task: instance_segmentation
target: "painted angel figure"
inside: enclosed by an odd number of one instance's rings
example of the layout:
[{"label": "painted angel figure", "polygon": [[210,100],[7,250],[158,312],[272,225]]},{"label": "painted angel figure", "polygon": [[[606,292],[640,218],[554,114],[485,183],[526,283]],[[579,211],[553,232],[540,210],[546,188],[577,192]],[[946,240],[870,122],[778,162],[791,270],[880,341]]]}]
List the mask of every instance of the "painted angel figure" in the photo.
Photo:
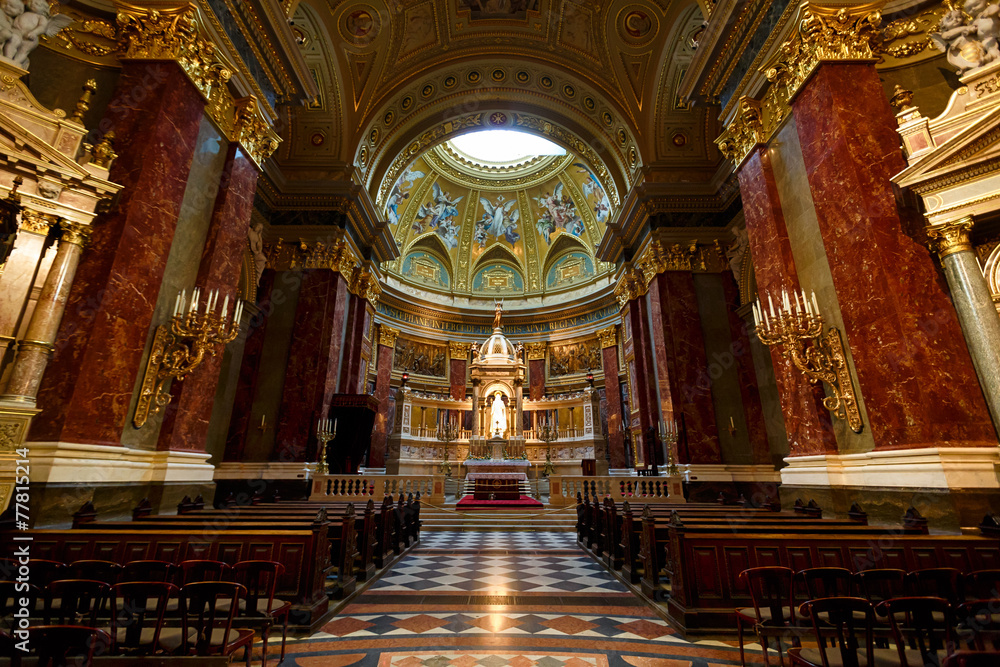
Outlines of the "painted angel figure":
[{"label": "painted angel figure", "polygon": [[[47,0],[28,0],[28,11],[24,11],[14,18],[11,29],[14,34],[5,41],[3,55],[14,62],[20,67],[28,70],[29,64],[28,55],[38,46],[41,35],[54,36],[61,30],[74,22],[71,17],[64,15],[50,16],[49,7]],[[20,0],[6,0],[6,5],[16,7],[20,4]]]},{"label": "painted angel figure", "polygon": [[386,208],[388,220],[390,224],[395,225],[399,223],[399,206],[404,203],[409,196],[408,192],[402,192],[398,184],[393,189],[389,196]]},{"label": "painted angel figure", "polygon": [[458,214],[457,205],[464,197],[463,195],[452,200],[450,193],[443,191],[438,183],[433,184],[434,201],[422,205],[418,211],[418,217],[425,220],[428,226],[435,229],[443,219],[448,219]]},{"label": "painted angel figure", "polygon": [[574,166],[579,168],[579,173],[587,175],[587,179],[583,183],[581,187],[583,194],[589,201],[593,198],[594,202],[594,211],[596,219],[600,222],[605,222],[610,212],[610,202],[602,185],[590,169],[584,163],[574,163]]},{"label": "painted angel figure", "polygon": [[479,198],[483,205],[485,212],[476,229],[476,239],[480,247],[485,247],[489,236],[496,238],[504,237],[512,246],[520,237],[516,230],[520,214],[519,209],[515,209],[518,200],[513,199],[505,203],[502,194],[494,204],[484,197]]}]

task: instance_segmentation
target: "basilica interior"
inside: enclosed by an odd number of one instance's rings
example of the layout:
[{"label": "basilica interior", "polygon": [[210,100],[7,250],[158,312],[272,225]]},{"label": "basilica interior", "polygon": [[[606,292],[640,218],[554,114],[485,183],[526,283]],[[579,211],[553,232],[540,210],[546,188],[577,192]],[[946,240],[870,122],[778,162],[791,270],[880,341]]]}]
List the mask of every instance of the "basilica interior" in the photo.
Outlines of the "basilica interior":
[{"label": "basilica interior", "polygon": [[[793,665],[1000,665],[1000,4],[986,0],[66,0],[0,0],[0,513],[0,663],[35,652],[41,664],[113,664],[158,657],[171,662],[428,667],[703,667],[789,660]],[[910,637],[918,612],[937,643]]]}]

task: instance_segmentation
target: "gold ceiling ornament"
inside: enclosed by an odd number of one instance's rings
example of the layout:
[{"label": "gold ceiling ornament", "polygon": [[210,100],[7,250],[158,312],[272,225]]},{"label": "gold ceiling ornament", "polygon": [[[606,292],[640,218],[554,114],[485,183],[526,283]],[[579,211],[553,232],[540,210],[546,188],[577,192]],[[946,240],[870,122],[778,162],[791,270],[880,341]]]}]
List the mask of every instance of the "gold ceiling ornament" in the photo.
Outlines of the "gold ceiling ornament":
[{"label": "gold ceiling ornament", "polygon": [[544,360],[546,356],[547,343],[543,341],[539,342],[533,342],[525,343],[525,348],[528,360]]},{"label": "gold ceiling ornament", "polygon": [[50,214],[43,213],[24,207],[21,211],[21,217],[19,227],[19,231],[27,232],[40,235],[47,235],[51,227],[56,225],[59,221],[57,217]]},{"label": "gold ceiling ornament", "polygon": [[397,337],[399,336],[400,332],[399,330],[388,326],[383,323],[379,325],[379,329],[378,344],[394,350]]},{"label": "gold ceiling ornament", "polygon": [[617,346],[617,325],[612,325],[608,327],[597,331],[596,334],[602,348],[615,347]]},{"label": "gold ceiling ornament", "polygon": [[715,141],[723,155],[739,168],[756,146],[767,143],[790,113],[792,100],[822,62],[876,62],[883,42],[880,8],[885,4],[884,0],[849,7],[832,7],[808,2],[803,4],[797,30],[792,37],[781,45],[774,59],[760,68],[771,84],[759,101],[745,96],[740,98],[738,110],[724,131]]},{"label": "gold ceiling ornament", "polygon": [[647,292],[648,284],[642,272],[630,267],[626,269],[616,285],[614,293],[617,300],[621,308],[625,308],[629,302],[642,296]]},{"label": "gold ceiling ornament", "polygon": [[942,259],[949,255],[965,251],[972,251],[973,247],[971,242],[970,233],[974,223],[972,216],[965,216],[954,221],[939,225],[933,225],[927,229],[928,236],[932,243],[932,248]]},{"label": "gold ceiling ornament", "polygon": [[468,357],[470,347],[468,342],[459,342],[451,341],[448,343],[449,349],[449,357],[453,360],[466,360]]}]

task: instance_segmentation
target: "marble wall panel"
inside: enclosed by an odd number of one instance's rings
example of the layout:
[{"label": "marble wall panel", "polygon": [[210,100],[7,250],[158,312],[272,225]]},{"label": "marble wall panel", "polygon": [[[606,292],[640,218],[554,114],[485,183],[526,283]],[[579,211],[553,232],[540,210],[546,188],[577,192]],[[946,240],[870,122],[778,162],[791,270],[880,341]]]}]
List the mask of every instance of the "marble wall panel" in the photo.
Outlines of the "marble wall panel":
[{"label": "marble wall panel", "polygon": [[375,420],[368,459],[368,468],[381,468],[386,466],[386,444],[388,437],[391,423],[389,419],[392,406],[391,389],[390,385],[394,351],[391,347],[379,345],[377,356],[377,373],[375,397],[379,402],[379,410]]},{"label": "marble wall panel", "polygon": [[546,384],[545,371],[546,361],[543,359],[533,359],[528,361],[529,389],[529,395],[531,400],[539,400],[544,397]]},{"label": "marble wall panel", "polygon": [[466,379],[467,363],[467,359],[453,359],[450,360],[449,368],[450,388],[450,395],[456,400],[465,400],[467,384]]},{"label": "marble wall panel", "polygon": [[627,458],[624,446],[623,423],[623,409],[619,384],[619,367],[617,346],[602,348],[603,371],[605,386],[606,420],[606,433],[609,455],[609,466],[613,469],[621,469],[627,466]]}]

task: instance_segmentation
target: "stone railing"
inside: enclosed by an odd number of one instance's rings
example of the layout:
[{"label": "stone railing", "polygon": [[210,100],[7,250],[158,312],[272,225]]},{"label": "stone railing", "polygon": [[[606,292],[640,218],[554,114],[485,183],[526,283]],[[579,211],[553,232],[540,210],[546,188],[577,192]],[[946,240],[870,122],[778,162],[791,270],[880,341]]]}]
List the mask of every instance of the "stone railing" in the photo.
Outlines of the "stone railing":
[{"label": "stone railing", "polygon": [[616,501],[626,501],[642,503],[685,503],[680,477],[559,476],[551,476],[549,480],[550,486],[549,503],[554,506],[571,505],[575,503],[577,494],[602,497],[610,497]]},{"label": "stone railing", "polygon": [[398,500],[399,494],[410,495],[419,493],[423,502],[438,503],[445,501],[444,476],[390,475],[320,475],[313,478],[310,501],[366,501],[372,498],[378,505],[387,493]]}]

